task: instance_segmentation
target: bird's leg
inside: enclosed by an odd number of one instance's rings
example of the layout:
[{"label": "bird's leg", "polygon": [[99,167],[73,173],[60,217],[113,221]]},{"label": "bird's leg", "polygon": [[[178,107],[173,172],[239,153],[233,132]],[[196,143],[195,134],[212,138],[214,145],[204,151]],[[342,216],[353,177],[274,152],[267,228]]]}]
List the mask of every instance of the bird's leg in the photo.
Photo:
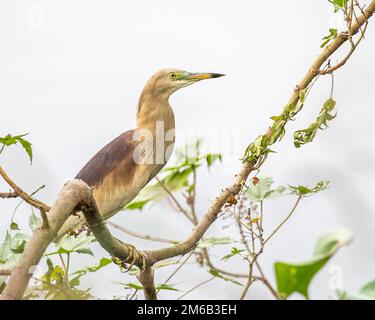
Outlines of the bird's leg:
[{"label": "bird's leg", "polygon": [[[120,259],[116,257],[112,257],[113,262],[119,265],[124,268],[128,272],[132,269],[134,265],[138,265],[137,266],[141,271],[145,269],[147,264],[146,263],[146,257],[144,253],[136,249],[133,245],[122,243],[123,246],[125,246],[129,253],[127,258],[123,259]],[[135,263],[140,260],[143,262],[135,264]]]},{"label": "bird's leg", "polygon": [[141,270],[145,269],[146,265],[146,257],[144,253],[138,250],[132,245],[128,244],[124,244],[128,250],[129,251],[129,255],[127,259],[123,262],[129,263],[130,261],[130,267],[129,265],[128,270],[132,269],[132,268],[136,262],[137,261],[142,260],[142,262],[140,266],[138,266],[140,269]]}]

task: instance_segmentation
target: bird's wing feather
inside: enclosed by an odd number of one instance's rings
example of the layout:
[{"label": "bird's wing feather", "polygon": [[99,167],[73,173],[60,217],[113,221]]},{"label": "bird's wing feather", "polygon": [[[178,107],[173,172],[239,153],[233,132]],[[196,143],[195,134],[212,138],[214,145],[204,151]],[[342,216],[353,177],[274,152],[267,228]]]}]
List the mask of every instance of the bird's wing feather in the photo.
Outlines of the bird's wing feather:
[{"label": "bird's wing feather", "polygon": [[137,143],[133,139],[134,130],[129,130],[131,131],[124,132],[105,146],[92,157],[89,161],[80,171],[75,178],[84,180],[89,186],[94,187],[100,185],[108,175],[112,174],[121,162],[128,159],[129,165],[126,169],[130,173],[135,165],[134,160],[132,164],[133,151]]},{"label": "bird's wing feather", "polygon": [[[138,143],[133,138],[134,130],[130,130],[120,135],[105,146],[91,158],[75,177],[84,181],[91,187],[93,187],[93,194],[101,214],[106,218],[110,216],[125,203],[133,198],[138,193],[139,189],[136,182],[138,176],[142,176],[141,172],[142,166],[137,165],[133,158],[133,153]],[[78,215],[72,216],[66,221],[60,230],[55,240],[59,239],[67,232],[78,228],[85,222],[81,212]],[[142,185],[142,180],[138,184]]]},{"label": "bird's wing feather", "polygon": [[[117,212],[134,198],[138,193],[160,170],[165,164],[159,165],[143,163],[137,163],[134,159],[134,154],[153,154],[153,144],[145,144],[133,139],[135,130],[131,130],[122,134],[109,143],[93,156],[75,177],[84,181],[91,187],[93,187],[93,194],[99,210],[105,219],[107,219]],[[82,225],[84,220],[81,214],[77,216],[71,216],[60,230],[56,239],[58,239],[68,231]]]}]

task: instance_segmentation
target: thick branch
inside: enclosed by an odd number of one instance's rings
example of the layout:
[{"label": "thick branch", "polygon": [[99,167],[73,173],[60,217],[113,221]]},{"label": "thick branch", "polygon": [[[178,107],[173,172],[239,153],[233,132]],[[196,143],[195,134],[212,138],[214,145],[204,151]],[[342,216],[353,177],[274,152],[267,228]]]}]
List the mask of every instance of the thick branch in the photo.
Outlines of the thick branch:
[{"label": "thick branch", "polygon": [[83,201],[79,204],[77,209],[82,212],[91,232],[92,232],[97,240],[100,244],[110,255],[119,259],[124,262],[133,264],[137,266],[142,270],[145,266],[145,259],[143,253],[131,245],[123,243],[122,241],[112,236],[102,216],[99,211],[95,202],[91,195],[89,202]]},{"label": "thick branch", "polygon": [[141,271],[138,276],[138,280],[141,282],[146,300],[157,300],[157,296],[156,289],[154,283],[154,271],[152,267],[146,267],[145,269],[141,270]]},{"label": "thick branch", "polygon": [[35,268],[38,264],[45,251],[56,235],[58,230],[80,202],[89,200],[91,196],[91,190],[85,183],[79,180],[74,180],[65,184],[58,197],[55,203],[49,212],[49,228],[45,228],[41,225],[36,229],[26,246],[22,255],[12,272],[6,287],[0,296],[0,300],[14,300],[21,299]]}]

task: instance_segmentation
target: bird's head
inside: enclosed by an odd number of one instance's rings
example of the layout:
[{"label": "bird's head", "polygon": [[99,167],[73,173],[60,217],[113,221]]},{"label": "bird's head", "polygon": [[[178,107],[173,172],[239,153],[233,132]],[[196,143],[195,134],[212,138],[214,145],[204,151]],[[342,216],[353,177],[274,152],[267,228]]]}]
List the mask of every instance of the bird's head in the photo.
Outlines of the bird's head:
[{"label": "bird's head", "polygon": [[167,97],[167,98],[173,93],[179,89],[190,85],[202,80],[211,79],[220,77],[225,75],[217,73],[205,73],[189,72],[177,69],[164,69],[155,73],[148,82],[145,88],[152,92],[153,95],[159,95]]}]

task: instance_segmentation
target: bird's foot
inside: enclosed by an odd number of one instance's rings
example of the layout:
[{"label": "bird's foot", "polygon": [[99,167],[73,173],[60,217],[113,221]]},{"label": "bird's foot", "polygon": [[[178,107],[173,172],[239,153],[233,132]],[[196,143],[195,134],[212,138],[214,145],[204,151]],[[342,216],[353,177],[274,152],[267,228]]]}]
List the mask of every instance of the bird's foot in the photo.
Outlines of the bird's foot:
[{"label": "bird's foot", "polygon": [[141,270],[145,269],[146,265],[146,258],[145,254],[141,251],[137,250],[134,246],[127,244],[126,246],[129,252],[129,256],[127,260],[130,265],[130,266],[129,270],[133,267],[135,263],[141,261],[140,265],[139,263],[137,264]]},{"label": "bird's foot", "polygon": [[124,244],[124,245],[127,249],[129,253],[128,257],[124,260],[120,260],[115,258],[114,261],[115,263],[120,265],[128,272],[132,269],[134,265],[138,265],[137,266],[140,270],[144,270],[146,267],[146,258],[145,254],[141,251],[140,251],[135,247],[129,244]]}]

